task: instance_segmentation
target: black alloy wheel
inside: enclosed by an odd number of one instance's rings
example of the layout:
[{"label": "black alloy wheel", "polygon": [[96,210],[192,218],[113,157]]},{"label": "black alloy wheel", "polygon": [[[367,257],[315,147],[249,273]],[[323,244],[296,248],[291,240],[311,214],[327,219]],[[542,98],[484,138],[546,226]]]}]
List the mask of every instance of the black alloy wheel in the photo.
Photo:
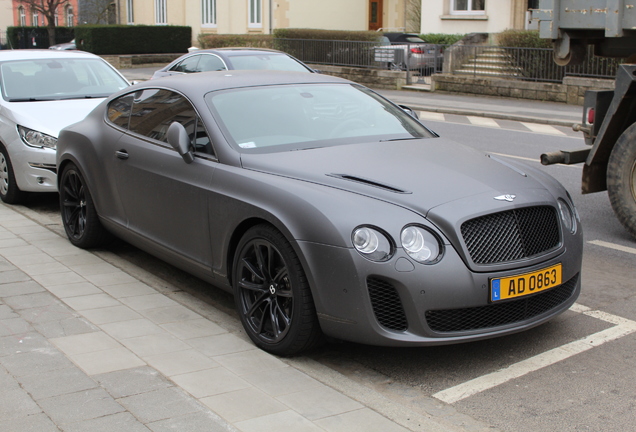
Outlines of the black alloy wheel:
[{"label": "black alloy wheel", "polygon": [[234,267],[235,300],[243,325],[253,342],[262,349],[278,355],[293,355],[316,345],[322,339],[309,287],[298,258],[290,244],[278,231],[267,225],[260,225],[250,229],[243,237],[238,246]]},{"label": "black alloy wheel", "polygon": [[61,177],[59,194],[63,225],[70,242],[76,246],[83,248],[90,248],[99,246],[105,243],[109,236],[101,224],[96,211],[89,191],[81,174],[75,165],[69,164],[64,169]]}]

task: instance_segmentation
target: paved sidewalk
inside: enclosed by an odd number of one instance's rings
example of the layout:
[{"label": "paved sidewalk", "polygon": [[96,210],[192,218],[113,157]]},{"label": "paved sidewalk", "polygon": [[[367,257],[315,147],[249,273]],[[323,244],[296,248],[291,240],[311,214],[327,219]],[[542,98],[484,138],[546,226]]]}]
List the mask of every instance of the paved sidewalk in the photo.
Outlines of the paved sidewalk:
[{"label": "paved sidewalk", "polygon": [[[228,328],[222,319],[209,319],[182,304],[197,301],[179,290],[160,292],[137,276],[144,271],[128,263],[120,268],[101,258],[108,253],[85,251],[74,247],[60,233],[59,222],[21,208],[0,204],[0,428],[4,432],[90,431],[95,432],[177,431],[182,432],[242,431],[247,432],[287,431],[380,432],[494,430],[456,412],[450,407],[423,398],[418,403],[426,409],[415,412],[386,398],[373,390],[307,358],[281,359],[255,348],[241,330]],[[225,315],[204,303],[201,308],[213,316]],[[178,302],[169,295],[180,296],[184,301]]]}]

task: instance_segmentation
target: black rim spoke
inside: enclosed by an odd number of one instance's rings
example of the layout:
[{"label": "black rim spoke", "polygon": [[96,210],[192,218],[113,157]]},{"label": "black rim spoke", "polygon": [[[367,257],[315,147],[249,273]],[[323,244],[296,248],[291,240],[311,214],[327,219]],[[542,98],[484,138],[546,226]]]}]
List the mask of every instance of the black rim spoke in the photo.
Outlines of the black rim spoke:
[{"label": "black rim spoke", "polygon": [[71,171],[65,176],[62,191],[62,201],[64,221],[68,229],[74,238],[78,238],[82,236],[86,229],[86,221],[85,192],[83,182],[77,173]]}]

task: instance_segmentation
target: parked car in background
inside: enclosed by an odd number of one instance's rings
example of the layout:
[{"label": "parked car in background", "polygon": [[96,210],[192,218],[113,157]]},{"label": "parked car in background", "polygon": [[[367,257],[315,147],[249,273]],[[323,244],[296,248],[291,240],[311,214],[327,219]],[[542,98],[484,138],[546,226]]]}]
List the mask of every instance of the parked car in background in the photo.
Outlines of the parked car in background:
[{"label": "parked car in background", "polygon": [[50,46],[49,49],[54,50],[75,50],[77,49],[75,41],[75,39],[74,39],[69,42],[65,43],[57,44]]},{"label": "parked car in background", "polygon": [[283,52],[274,50],[247,48],[219,48],[215,49],[198,50],[180,57],[165,67],[155,72],[151,79],[178,74],[230,70],[275,70],[309,72],[316,72],[297,59]]},{"label": "parked car in background", "polygon": [[467,342],[519,332],[548,321],[568,309],[579,295],[583,236],[576,210],[564,186],[537,168],[489,155],[439,137],[417,120],[416,115],[353,82],[326,75],[275,71],[233,71],[224,73],[211,72],[150,80],[116,93],[83,120],[61,131],[57,156],[62,221],[70,242],[82,248],[97,247],[113,234],[234,294],[237,311],[248,336],[262,349],[280,355],[293,355],[316,345],[324,334],[338,339],[385,346],[420,346]]},{"label": "parked car in background", "polygon": [[57,139],[60,129],[84,118],[90,111],[109,95],[128,86],[128,82],[116,69],[99,57],[89,53],[79,52],[28,49],[0,51],[0,199],[7,203],[18,203],[26,192],[53,192],[57,190],[55,157]]},{"label": "parked car in background", "polygon": [[388,68],[405,70],[408,65],[408,70],[417,70],[426,75],[441,71],[443,64],[443,53],[440,47],[434,44],[428,44],[416,34],[404,33],[385,33],[381,39],[382,43],[387,46],[376,48],[376,59],[379,59],[378,53],[383,53]]}]

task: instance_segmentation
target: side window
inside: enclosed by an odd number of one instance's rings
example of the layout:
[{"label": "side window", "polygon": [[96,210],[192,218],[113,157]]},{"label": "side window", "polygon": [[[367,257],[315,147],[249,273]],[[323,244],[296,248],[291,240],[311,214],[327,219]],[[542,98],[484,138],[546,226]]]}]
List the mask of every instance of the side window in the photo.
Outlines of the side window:
[{"label": "side window", "polygon": [[179,94],[164,89],[148,89],[136,93],[130,116],[129,131],[163,142],[167,144],[167,131],[172,122],[177,121],[185,127],[195,151],[213,154],[211,143],[206,131],[194,108],[188,100]]},{"label": "side window", "polygon": [[202,55],[197,68],[199,72],[214,71],[222,71],[227,69],[224,63],[220,58],[215,55],[211,55]]},{"label": "side window", "polygon": [[197,65],[202,55],[195,55],[187,58],[175,66],[172,70],[177,72],[188,73],[198,72]]},{"label": "side window", "polygon": [[133,94],[128,94],[111,101],[108,107],[107,114],[109,120],[116,125],[125,129],[128,129],[129,122],[131,114],[133,101]]}]

